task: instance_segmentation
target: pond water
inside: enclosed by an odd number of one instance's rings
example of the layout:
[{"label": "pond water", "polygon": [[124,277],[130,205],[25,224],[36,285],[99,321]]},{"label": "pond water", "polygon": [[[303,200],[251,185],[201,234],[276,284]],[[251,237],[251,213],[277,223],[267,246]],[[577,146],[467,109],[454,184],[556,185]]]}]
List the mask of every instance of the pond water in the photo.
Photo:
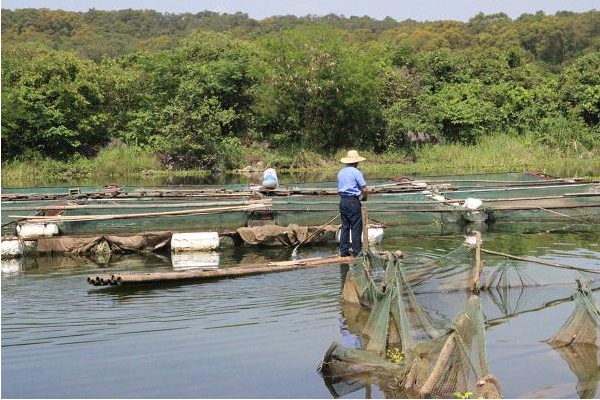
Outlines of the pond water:
[{"label": "pond water", "polygon": [[[2,312],[2,397],[163,398],[331,398],[330,393],[316,369],[332,341],[344,342],[348,340],[340,294],[347,265],[334,265],[296,271],[215,281],[211,283],[113,289],[88,286],[86,276],[107,271],[167,271],[173,268],[168,253],[144,256],[134,255],[112,259],[109,264],[99,264],[87,258],[43,257],[28,259],[17,268],[3,265],[1,306]],[[515,302],[497,307],[482,297],[488,319],[493,319],[486,331],[489,370],[500,379],[505,397],[543,397],[576,398],[578,378],[558,352],[543,342],[555,333],[573,310],[574,303],[568,299],[575,289],[575,282],[539,287],[520,294]],[[541,258],[563,264],[600,269],[600,239],[597,233],[563,233],[528,235],[484,234],[485,246],[494,250]],[[392,234],[382,242],[382,249],[402,249],[407,261],[435,259],[460,246],[464,238],[460,236],[408,238]],[[288,260],[291,250],[238,248],[220,251],[220,267],[267,260]],[[575,370],[588,389],[586,396],[597,396],[598,364],[580,366],[575,359]],[[418,298],[431,307],[448,308],[452,295],[424,293]],[[334,244],[300,248],[300,258],[333,254],[336,249]],[[345,398],[384,397],[385,393],[374,387],[349,394]]]}]

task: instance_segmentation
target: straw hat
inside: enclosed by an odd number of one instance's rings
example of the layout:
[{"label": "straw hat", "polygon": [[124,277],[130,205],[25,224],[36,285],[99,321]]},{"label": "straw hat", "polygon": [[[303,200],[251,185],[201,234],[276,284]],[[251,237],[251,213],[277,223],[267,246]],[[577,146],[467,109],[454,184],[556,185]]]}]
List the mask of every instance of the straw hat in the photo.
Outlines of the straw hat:
[{"label": "straw hat", "polygon": [[355,150],[351,150],[347,152],[347,157],[343,157],[340,161],[345,164],[350,164],[360,162],[366,160],[364,157],[359,156],[357,151]]}]

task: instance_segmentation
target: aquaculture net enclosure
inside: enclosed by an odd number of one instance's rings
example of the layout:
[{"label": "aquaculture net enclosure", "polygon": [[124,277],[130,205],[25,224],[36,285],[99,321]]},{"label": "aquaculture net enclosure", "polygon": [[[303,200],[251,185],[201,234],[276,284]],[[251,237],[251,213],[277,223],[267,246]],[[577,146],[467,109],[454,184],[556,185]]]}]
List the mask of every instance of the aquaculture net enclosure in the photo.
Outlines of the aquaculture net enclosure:
[{"label": "aquaculture net enclosure", "polygon": [[596,393],[600,374],[600,346],[600,339],[598,335],[598,328],[600,328],[600,311],[590,289],[583,280],[577,278],[577,289],[573,297],[575,306],[572,312],[565,322],[553,336],[547,340],[548,344],[554,348],[568,365],[570,369],[576,376],[578,381],[576,387],[580,398],[593,398]]},{"label": "aquaculture net enclosure", "polygon": [[[485,331],[480,299],[476,296],[469,297],[460,313],[451,321],[442,322],[429,317],[419,304],[408,280],[398,255],[389,252],[385,258],[369,253],[352,266],[346,279],[343,291],[343,300],[366,307],[372,310],[363,330],[364,339],[363,349],[352,349],[334,343],[327,352],[322,365],[322,372],[331,384],[356,380],[376,383],[391,396],[419,396],[452,397],[455,392],[474,392],[478,397],[493,398],[501,397],[501,390],[498,381],[488,370],[485,348]],[[401,353],[392,360],[388,356]]]},{"label": "aquaculture net enclosure", "polygon": [[[489,371],[486,354],[485,335],[485,324],[488,318],[502,318],[516,297],[528,309],[539,307],[535,301],[546,298],[539,294],[544,288],[569,287],[577,280],[579,288],[575,297],[576,309],[560,331],[548,342],[558,349],[568,346],[569,352],[578,351],[576,346],[591,346],[585,353],[592,364],[597,365],[598,333],[600,314],[591,292],[599,283],[600,270],[558,264],[531,257],[510,257],[466,243],[437,259],[402,260],[398,254],[388,252],[383,256],[369,252],[351,266],[345,280],[342,295],[345,304],[369,310],[368,319],[360,326],[361,348],[350,348],[334,343],[327,352],[321,368],[331,392],[340,393],[356,385],[348,382],[375,383],[390,396],[451,397],[457,392],[472,392],[474,397],[493,398],[502,396],[500,383]],[[591,393],[596,390],[585,385],[597,381],[574,371],[581,379],[582,392]],[[582,363],[568,363],[576,369]]]}]

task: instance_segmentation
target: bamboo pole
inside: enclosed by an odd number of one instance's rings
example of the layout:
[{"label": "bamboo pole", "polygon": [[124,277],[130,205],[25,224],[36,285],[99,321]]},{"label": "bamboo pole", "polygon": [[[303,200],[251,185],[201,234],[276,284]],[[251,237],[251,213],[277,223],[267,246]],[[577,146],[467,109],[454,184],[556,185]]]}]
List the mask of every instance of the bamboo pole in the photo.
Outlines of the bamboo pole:
[{"label": "bamboo pole", "polygon": [[430,180],[424,179],[425,182],[433,184],[446,183],[466,182],[473,183],[488,183],[511,184],[541,185],[548,184],[558,183],[567,185],[572,184],[579,182],[585,182],[594,183],[594,181],[583,178],[557,178],[555,179],[545,179],[537,181],[529,181],[507,180],[496,180],[474,179],[459,179],[435,180],[437,179]]},{"label": "bamboo pole", "polygon": [[[159,212],[151,213],[99,215],[63,216],[28,216],[28,220],[46,222],[54,221],[57,222],[71,222],[88,221],[109,220],[120,219],[143,218],[148,218],[168,216],[176,216],[197,215],[216,214],[230,212],[248,211],[264,209],[269,209],[273,206],[271,202],[263,202],[265,203],[250,204],[242,206],[221,207],[174,211]],[[27,216],[9,216],[9,218],[22,218]]]},{"label": "bamboo pole", "polygon": [[127,209],[141,208],[145,209],[152,208],[189,208],[194,207],[233,206],[240,206],[252,204],[252,201],[231,201],[209,202],[182,203],[160,204],[97,204],[57,205],[28,207],[10,207],[11,211],[45,210],[68,210],[91,209],[114,209],[129,208]]},{"label": "bamboo pole", "polygon": [[[459,208],[455,208],[449,207],[447,208],[434,208],[412,209],[397,209],[391,208],[372,210],[371,211],[379,214],[382,213],[450,213],[463,211]],[[313,212],[336,211],[339,209],[335,208],[311,208],[308,204],[306,209],[282,208],[278,207],[278,204],[274,204],[274,210],[280,212]],[[518,211],[539,210],[538,206],[506,207],[495,207],[486,207],[485,211]],[[576,205],[570,205],[568,206],[564,205],[553,207],[545,207],[548,209],[575,209],[579,208],[583,209],[588,208],[596,208],[600,207],[600,201],[598,204]]]},{"label": "bamboo pole", "polygon": [[481,231],[476,231],[475,267],[473,279],[472,291],[477,294],[479,290],[479,279],[482,271],[481,248],[482,239],[481,238]]},{"label": "bamboo pole", "polygon": [[584,183],[575,183],[577,184],[561,185],[557,185],[535,186],[511,187],[493,188],[485,188],[477,189],[463,190],[449,191],[455,193],[463,193],[467,192],[469,193],[490,192],[499,192],[508,191],[525,190],[529,189],[533,190],[540,189],[557,188],[565,186],[575,187],[578,186],[586,186],[590,184]]},{"label": "bamboo pole", "polygon": [[541,210],[551,213],[570,219],[577,221],[583,222],[587,224],[591,224],[590,222],[579,218],[574,217],[564,214],[554,211],[541,207],[537,207]]},{"label": "bamboo pole", "polygon": [[178,272],[146,273],[127,273],[107,275],[107,274],[87,277],[87,282],[93,286],[141,284],[194,281],[205,281],[213,279],[229,278],[295,270],[334,264],[341,263],[351,263],[355,257],[330,256],[330,257],[314,258],[289,262],[258,264],[213,270],[190,271]]},{"label": "bamboo pole", "polygon": [[581,271],[591,273],[600,274],[600,270],[597,270],[580,267],[574,267],[562,264],[554,263],[541,260],[517,256],[506,253],[498,252],[481,248],[481,252],[488,254],[501,256],[517,260],[530,262],[548,266],[553,267],[565,269]]},{"label": "bamboo pole", "polygon": [[430,394],[436,384],[438,384],[443,372],[450,361],[450,357],[456,346],[456,340],[457,333],[453,332],[446,340],[438,356],[430,374],[419,389],[419,393],[422,395]]},{"label": "bamboo pole", "polygon": [[[186,203],[140,204],[135,204],[129,205],[120,203],[127,203],[141,199],[137,198],[107,198],[105,199],[96,199],[99,203],[82,205],[44,206],[32,206],[10,207],[10,211],[26,211],[42,209],[75,209],[84,208],[88,209],[99,208],[146,208],[150,206],[154,208],[183,207],[187,207],[203,205],[224,205],[247,204],[249,200],[231,201],[220,201],[217,203]],[[600,197],[600,193],[567,193],[562,195],[548,196],[522,197],[487,199],[482,199],[483,203],[525,201],[563,199],[569,199],[575,197]],[[395,201],[387,201],[376,199],[369,203],[380,204],[399,205],[436,204],[445,203],[450,204],[461,203],[465,199],[452,199],[435,201],[431,200],[407,201],[403,200]],[[304,205],[310,197],[303,197],[303,195],[293,196],[302,200],[279,200],[275,203],[279,205]],[[310,201],[310,205],[325,204],[333,204],[333,198],[332,201]],[[111,204],[103,204],[104,200]],[[165,201],[171,199],[161,198]]]}]

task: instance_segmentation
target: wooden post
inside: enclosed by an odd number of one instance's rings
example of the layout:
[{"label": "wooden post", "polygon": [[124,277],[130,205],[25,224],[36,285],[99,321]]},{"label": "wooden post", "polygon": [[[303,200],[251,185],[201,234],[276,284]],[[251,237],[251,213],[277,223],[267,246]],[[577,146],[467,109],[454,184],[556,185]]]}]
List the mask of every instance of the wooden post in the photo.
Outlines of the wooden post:
[{"label": "wooden post", "polygon": [[475,263],[475,269],[473,279],[473,286],[472,290],[476,293],[478,292],[478,286],[479,280],[481,273],[482,268],[481,253],[481,232],[476,231],[476,240]]},{"label": "wooden post", "polygon": [[363,203],[361,206],[362,229],[362,246],[363,252],[367,251],[369,249],[368,230],[368,214],[366,206]]}]

